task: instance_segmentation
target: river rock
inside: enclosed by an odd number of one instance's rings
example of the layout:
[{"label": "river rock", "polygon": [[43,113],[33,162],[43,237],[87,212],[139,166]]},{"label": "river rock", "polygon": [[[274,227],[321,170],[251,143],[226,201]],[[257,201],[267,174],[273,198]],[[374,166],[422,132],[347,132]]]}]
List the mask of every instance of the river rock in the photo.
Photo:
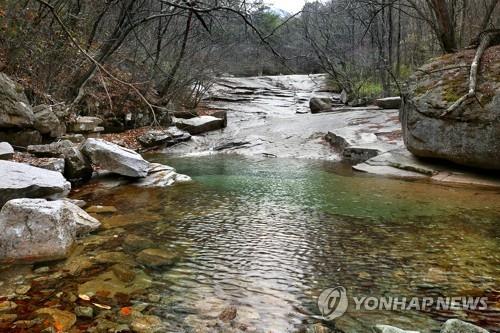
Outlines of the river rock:
[{"label": "river rock", "polygon": [[14,154],[14,150],[12,146],[9,143],[5,142],[0,142],[0,160],[7,160],[12,159],[12,158]]},{"label": "river rock", "polygon": [[149,163],[143,159],[141,155],[131,150],[103,140],[95,139],[89,139],[83,144],[82,151],[90,160],[93,164],[98,166],[103,169],[125,176],[141,178],[148,176],[149,167]]},{"label": "river rock", "polygon": [[401,105],[401,97],[397,96],[398,97],[389,97],[377,99],[374,102],[374,104],[383,109],[399,109]]},{"label": "river rock", "polygon": [[37,315],[47,315],[51,317],[54,323],[57,323],[58,330],[62,332],[68,332],[71,327],[76,323],[76,315],[70,312],[61,310],[54,308],[43,308],[36,311]]},{"label": "river rock", "polygon": [[125,239],[123,244],[126,250],[133,251],[138,251],[143,250],[147,248],[151,248],[155,245],[153,241],[147,238],[132,234],[128,235],[127,235]]},{"label": "river rock", "polygon": [[68,254],[77,236],[96,230],[100,226],[100,222],[93,218],[77,206],[63,200],[53,201],[47,201],[43,199],[16,199],[8,202],[4,205],[0,213],[0,225],[3,232],[0,236],[0,262],[6,262],[18,260],[25,262],[37,262],[65,258]]},{"label": "river rock", "polygon": [[411,331],[403,330],[399,328],[387,325],[378,325],[374,326],[374,331],[378,333],[420,333],[417,331]]},{"label": "river rock", "polygon": [[111,267],[111,270],[116,277],[123,282],[127,282],[127,283],[131,282],[135,279],[136,275],[136,274],[132,265],[119,263]]},{"label": "river rock", "polygon": [[478,77],[476,98],[471,98],[460,108],[449,114],[442,116],[445,110],[467,92],[470,64],[475,54],[475,50],[466,50],[444,56],[424,66],[411,77],[407,87],[401,113],[404,141],[408,149],[416,156],[449,160],[455,163],[478,168],[500,170],[500,111],[500,46],[494,46],[485,51],[483,58],[491,60],[482,62]]},{"label": "river rock", "polygon": [[332,108],[332,101],[330,98],[322,97],[314,97],[310,100],[309,104],[311,111],[311,113],[319,113],[319,112],[328,110]]},{"label": "river rock", "polygon": [[49,144],[41,145],[31,145],[27,147],[27,151],[31,154],[38,157],[58,157],[63,156],[65,150],[69,148],[73,147],[73,143],[68,140],[61,140],[63,141],[54,142]]},{"label": "river rock", "polygon": [[11,199],[20,198],[35,198],[39,197],[53,199],[65,197],[71,189],[71,185],[60,173],[31,166],[26,164],[8,161],[0,161],[0,173],[3,177],[0,177],[0,207]]},{"label": "river rock", "polygon": [[64,174],[65,166],[65,162],[64,158],[39,158],[29,162],[30,164],[31,165],[40,168],[58,172],[62,174]]},{"label": "river rock", "polygon": [[237,308],[234,306],[230,306],[226,308],[219,314],[218,319],[226,323],[231,321],[235,319],[237,315]]},{"label": "river rock", "polygon": [[160,318],[156,316],[148,315],[144,315],[146,316],[141,316],[134,318],[131,324],[131,327],[134,333],[151,333],[164,332],[165,328]]},{"label": "river rock", "polygon": [[171,145],[175,144],[175,141],[171,134],[167,131],[161,130],[152,130],[138,137],[137,139],[142,146],[147,148],[159,146],[164,145]]},{"label": "river rock", "polygon": [[167,187],[177,183],[190,182],[192,179],[188,176],[176,173],[174,168],[164,165],[156,163],[151,163],[149,171],[147,176],[133,183],[134,185],[142,187]]},{"label": "river rock", "polygon": [[224,127],[224,122],[222,119],[212,116],[200,116],[195,118],[187,119],[174,119],[174,123],[179,129],[184,130],[188,132],[192,135],[196,135],[204,133],[210,131],[221,129]]},{"label": "river rock", "polygon": [[72,124],[71,125],[69,129],[70,132],[79,133],[89,133],[96,132],[99,128],[101,123],[103,122],[101,118],[96,117],[80,116],[81,117],[77,117],[76,121]]},{"label": "river rock", "polygon": [[456,319],[448,319],[443,325],[441,331],[441,333],[489,333],[488,331],[482,328],[472,324]]},{"label": "river rock", "polygon": [[0,128],[25,128],[33,126],[35,119],[35,117],[22,88],[19,86],[6,75],[0,72]]},{"label": "river rock", "polygon": [[75,147],[69,147],[63,151],[63,154],[65,162],[65,172],[64,174],[66,178],[72,181],[76,181],[87,180],[91,178],[93,171],[92,165],[90,161],[80,150]]},{"label": "river rock", "polygon": [[66,131],[66,126],[63,124],[52,110],[51,106],[45,105],[40,105],[33,108],[33,110],[35,117],[34,128],[38,130],[42,134],[47,135],[54,138],[64,135]]},{"label": "river rock", "polygon": [[146,249],[140,252],[137,257],[138,262],[147,266],[154,267],[158,267],[162,266],[171,265],[175,263],[178,259],[177,253],[171,251],[167,251],[160,249],[154,248]]},{"label": "river rock", "polygon": [[85,136],[81,135],[83,134],[74,133],[73,134],[69,134],[63,135],[59,137],[59,140],[66,140],[71,141],[71,142],[76,144],[83,143],[85,140]]},{"label": "river rock", "polygon": [[75,313],[77,317],[86,318],[93,318],[94,314],[93,308],[91,307],[80,306],[76,306],[75,309]]},{"label": "river rock", "polygon": [[4,312],[8,312],[16,309],[17,308],[17,304],[15,302],[9,301],[4,301],[0,302],[0,313]]},{"label": "river rock", "polygon": [[9,143],[14,146],[21,147],[26,147],[30,145],[37,145],[42,143],[42,135],[37,130],[31,129],[27,129],[25,130],[6,130],[0,131],[0,141],[4,141]]},{"label": "river rock", "polygon": [[331,333],[332,331],[321,323],[317,323],[312,325],[307,328],[306,333]]},{"label": "river rock", "polygon": [[90,213],[101,214],[114,213],[118,212],[117,208],[113,206],[109,206],[93,205],[95,206],[91,206],[86,209],[86,212]]}]

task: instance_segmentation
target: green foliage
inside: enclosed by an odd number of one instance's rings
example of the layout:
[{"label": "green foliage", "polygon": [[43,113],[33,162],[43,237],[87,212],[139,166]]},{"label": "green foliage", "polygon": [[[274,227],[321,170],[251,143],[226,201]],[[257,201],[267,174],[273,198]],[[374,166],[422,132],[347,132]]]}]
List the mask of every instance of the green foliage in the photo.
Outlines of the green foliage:
[{"label": "green foliage", "polygon": [[383,93],[383,88],[381,84],[377,82],[371,81],[363,81],[359,87],[359,97],[361,98],[365,98],[372,99],[378,97],[380,97]]}]

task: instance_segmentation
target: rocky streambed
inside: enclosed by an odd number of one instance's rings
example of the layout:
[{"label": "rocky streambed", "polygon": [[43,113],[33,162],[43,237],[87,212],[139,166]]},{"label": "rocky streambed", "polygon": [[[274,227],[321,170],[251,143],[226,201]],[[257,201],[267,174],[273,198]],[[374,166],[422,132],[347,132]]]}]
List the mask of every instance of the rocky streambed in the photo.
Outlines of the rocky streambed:
[{"label": "rocky streambed", "polygon": [[[79,152],[94,163],[98,176],[70,193],[71,202],[51,201],[44,219],[48,224],[75,211],[84,225],[93,227],[69,230],[70,245],[53,261],[38,260],[21,266],[6,262],[0,268],[0,331],[17,332],[371,332],[376,324],[423,332],[484,331],[449,319],[459,318],[497,333],[500,315],[498,304],[499,266],[498,247],[499,195],[494,177],[485,177],[453,167],[415,160],[403,147],[397,109],[332,107],[326,112],[310,114],[309,102],[312,97],[335,99],[337,95],[325,89],[323,76],[285,76],[219,80],[205,106],[213,112],[227,111],[227,128],[202,134],[194,132],[201,126],[223,127],[221,118],[206,116],[202,125],[179,120],[193,133],[191,139],[156,153],[141,155],[100,140],[90,139],[62,160],[74,161]],[[382,310],[358,311],[351,306],[345,315],[331,322],[323,319],[315,301],[324,289],[342,284],[352,295],[381,297],[386,295],[414,297],[466,296],[487,298],[488,311],[470,309],[388,311]],[[30,179],[36,185],[18,186],[30,196],[64,197],[70,188],[63,177],[47,172],[58,180],[57,186],[48,188],[41,179]],[[376,332],[400,332],[396,328],[377,326]],[[469,185],[443,186],[443,179]],[[49,150],[68,150],[65,143]],[[392,177],[373,177],[374,172]],[[159,138],[144,137],[146,143]],[[13,183],[11,177],[0,180]]]}]

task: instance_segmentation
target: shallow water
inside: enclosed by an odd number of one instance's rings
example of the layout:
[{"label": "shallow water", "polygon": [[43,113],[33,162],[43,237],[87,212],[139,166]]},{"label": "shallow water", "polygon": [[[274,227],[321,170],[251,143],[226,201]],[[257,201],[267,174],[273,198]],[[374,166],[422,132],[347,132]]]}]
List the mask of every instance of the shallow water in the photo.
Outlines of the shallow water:
[{"label": "shallow water", "polygon": [[489,298],[489,309],[485,311],[396,311],[356,311],[350,308],[346,314],[335,322],[336,327],[346,332],[366,332],[373,324],[388,324],[425,332],[438,329],[441,322],[450,317],[460,317],[496,331],[500,322],[499,302],[500,260],[499,248],[500,196],[498,191],[394,180],[353,174],[340,166],[325,162],[272,159],[249,159],[228,156],[170,159],[158,154],[149,159],[175,166],[178,172],[191,175],[194,183],[160,190],[142,190],[126,187],[85,195],[89,202],[118,206],[120,214],[102,220],[108,228],[123,227],[129,232],[149,237],[166,248],[171,248],[182,253],[182,258],[174,267],[152,273],[155,279],[164,283],[157,291],[167,298],[165,309],[181,328],[203,325],[232,303],[237,306],[240,321],[262,332],[297,332],[306,323],[322,321],[315,299],[324,288],[343,285],[351,296],[429,296],[480,296]]},{"label": "shallow water", "polygon": [[[83,284],[110,268],[110,264],[89,265],[86,269],[81,263],[106,251],[123,251],[132,261],[135,254],[123,248],[123,237],[132,234],[149,238],[159,247],[178,253],[180,258],[174,266],[157,269],[143,269],[152,281],[151,287],[143,293],[137,292],[112,304],[103,292],[98,296],[116,312],[123,306],[138,301],[149,302],[148,312],[160,316],[168,325],[167,332],[220,332],[212,326],[219,313],[230,304],[238,309],[237,320],[250,332],[300,332],[310,324],[319,322],[346,332],[369,332],[373,324],[387,324],[425,332],[437,331],[446,318],[457,317],[473,322],[494,332],[500,332],[500,230],[500,194],[497,190],[466,187],[452,187],[424,182],[412,182],[353,174],[350,168],[328,162],[279,159],[249,159],[230,155],[207,157],[170,159],[160,154],[147,156],[150,160],[175,166],[178,172],[193,176],[194,182],[163,189],[144,189],[131,186],[106,187],[90,185],[73,195],[93,205],[114,205],[119,213],[99,215],[105,230],[84,240],[73,259],[49,265],[50,273],[71,270],[75,262],[84,267],[77,277],[64,275],[51,282],[34,283],[29,293],[29,305],[17,307],[26,318],[38,307],[56,304],[71,311],[74,305],[57,292],[77,294]],[[488,297],[488,311],[356,311],[351,304],[346,314],[333,322],[323,321],[315,301],[323,289],[343,285],[351,296],[382,296],[405,297],[469,296]],[[93,321],[78,320],[79,329],[93,326]]]}]

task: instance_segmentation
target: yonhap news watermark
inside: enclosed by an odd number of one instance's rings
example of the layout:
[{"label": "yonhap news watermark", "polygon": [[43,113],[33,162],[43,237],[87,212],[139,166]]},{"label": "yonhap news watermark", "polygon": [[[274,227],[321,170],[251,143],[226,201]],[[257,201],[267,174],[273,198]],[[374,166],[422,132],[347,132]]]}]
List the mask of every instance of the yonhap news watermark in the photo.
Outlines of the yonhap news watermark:
[{"label": "yonhap news watermark", "polygon": [[373,311],[377,310],[394,311],[448,311],[471,310],[488,310],[487,297],[453,296],[421,297],[400,297],[384,296],[380,297],[370,296],[349,296],[343,285],[323,290],[319,296],[317,301],[318,307],[325,320],[333,320],[345,314],[348,308],[354,311]]}]

